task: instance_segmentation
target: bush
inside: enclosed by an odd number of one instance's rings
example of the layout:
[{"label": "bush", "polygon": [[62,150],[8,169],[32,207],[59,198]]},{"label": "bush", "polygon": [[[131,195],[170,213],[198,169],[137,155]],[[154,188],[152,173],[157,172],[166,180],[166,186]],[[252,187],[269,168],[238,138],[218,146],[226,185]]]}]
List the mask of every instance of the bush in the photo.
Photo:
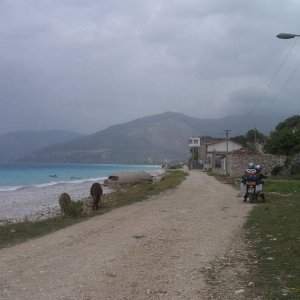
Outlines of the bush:
[{"label": "bush", "polygon": [[71,201],[69,207],[68,206],[67,216],[70,217],[82,217],[84,213],[83,206],[83,202],[81,201]]},{"label": "bush", "polygon": [[300,175],[300,167],[296,166],[292,166],[291,169],[291,175]]},{"label": "bush", "polygon": [[271,172],[271,175],[275,176],[278,175],[279,175],[279,174],[283,168],[284,167],[278,166],[277,166],[273,168]]}]

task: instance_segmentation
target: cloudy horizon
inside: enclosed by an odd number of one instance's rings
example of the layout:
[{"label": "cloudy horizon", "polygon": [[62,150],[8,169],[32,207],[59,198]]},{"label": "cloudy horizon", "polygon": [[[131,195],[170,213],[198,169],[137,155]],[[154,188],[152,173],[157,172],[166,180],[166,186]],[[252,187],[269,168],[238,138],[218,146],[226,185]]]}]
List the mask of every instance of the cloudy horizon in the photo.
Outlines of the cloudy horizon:
[{"label": "cloudy horizon", "polygon": [[228,115],[245,113],[258,114],[263,118],[269,113],[290,115],[299,114],[299,83],[300,43],[297,39],[281,40],[274,37],[281,32],[300,33],[300,3],[295,0],[276,2],[270,0],[245,2],[233,0],[226,1],[164,0],[143,1],[139,0],[115,1],[54,0],[38,2],[31,0],[3,0],[0,4],[0,104],[0,134],[11,131],[26,130],[64,129],[85,133],[92,133],[116,124],[167,111],[173,111],[200,118],[220,118]]}]

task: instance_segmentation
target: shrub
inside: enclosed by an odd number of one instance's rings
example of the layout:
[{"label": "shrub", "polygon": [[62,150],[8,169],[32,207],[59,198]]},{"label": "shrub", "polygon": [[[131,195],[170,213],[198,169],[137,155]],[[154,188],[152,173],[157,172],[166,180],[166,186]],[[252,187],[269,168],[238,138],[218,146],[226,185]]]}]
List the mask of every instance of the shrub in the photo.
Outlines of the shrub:
[{"label": "shrub", "polygon": [[273,168],[271,172],[271,175],[276,176],[277,174],[278,176],[281,171],[283,167],[279,166],[277,166]]},{"label": "shrub", "polygon": [[71,201],[68,208],[67,215],[69,217],[82,217],[84,214],[83,206],[83,202],[81,201]]}]

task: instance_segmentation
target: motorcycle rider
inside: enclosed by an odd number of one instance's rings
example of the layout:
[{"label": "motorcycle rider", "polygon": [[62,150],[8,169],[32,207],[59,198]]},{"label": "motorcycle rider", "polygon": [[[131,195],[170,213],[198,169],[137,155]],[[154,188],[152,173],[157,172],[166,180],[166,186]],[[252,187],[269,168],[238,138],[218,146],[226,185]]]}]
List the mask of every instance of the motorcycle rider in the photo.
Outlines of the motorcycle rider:
[{"label": "motorcycle rider", "polygon": [[[266,176],[262,174],[262,166],[258,164],[259,165],[255,165],[256,175],[256,180],[257,184],[262,184],[262,185],[264,184],[264,180],[262,179],[267,178]],[[259,194],[261,198],[262,202],[265,202],[265,197],[263,192],[262,190]]]},{"label": "motorcycle rider", "polygon": [[[248,164],[248,168],[245,171],[244,175],[242,177],[242,183],[245,184],[246,184],[247,181],[252,181],[256,182],[256,177],[255,172],[256,174],[255,165],[253,162],[249,162]],[[247,189],[245,194],[243,202],[247,202],[248,194]]]}]

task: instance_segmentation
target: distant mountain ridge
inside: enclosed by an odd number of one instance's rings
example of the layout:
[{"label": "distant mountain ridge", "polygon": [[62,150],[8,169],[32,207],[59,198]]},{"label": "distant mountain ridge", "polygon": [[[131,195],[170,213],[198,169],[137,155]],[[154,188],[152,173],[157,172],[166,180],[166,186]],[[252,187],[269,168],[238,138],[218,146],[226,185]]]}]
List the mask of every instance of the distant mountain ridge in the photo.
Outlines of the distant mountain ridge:
[{"label": "distant mountain ridge", "polygon": [[14,161],[19,159],[43,148],[54,144],[68,141],[83,135],[73,132],[62,130],[47,130],[45,131],[22,131],[6,133],[0,135],[0,162],[5,162]]},{"label": "distant mountain ridge", "polygon": [[231,136],[235,136],[246,133],[250,129],[256,128],[262,132],[267,133],[275,127],[284,118],[272,115],[270,118],[261,120],[254,125],[253,118],[247,118],[247,116],[230,116],[219,119],[201,119],[187,116],[181,113],[168,112],[160,114],[141,118],[122,124],[115,125],[91,135],[80,137],[64,143],[49,146],[25,157],[22,161],[45,162],[67,162],[90,163],[159,163],[167,160],[172,161],[183,161],[187,159],[188,155],[188,138],[194,136],[208,135],[220,137],[224,129],[232,129]]}]

